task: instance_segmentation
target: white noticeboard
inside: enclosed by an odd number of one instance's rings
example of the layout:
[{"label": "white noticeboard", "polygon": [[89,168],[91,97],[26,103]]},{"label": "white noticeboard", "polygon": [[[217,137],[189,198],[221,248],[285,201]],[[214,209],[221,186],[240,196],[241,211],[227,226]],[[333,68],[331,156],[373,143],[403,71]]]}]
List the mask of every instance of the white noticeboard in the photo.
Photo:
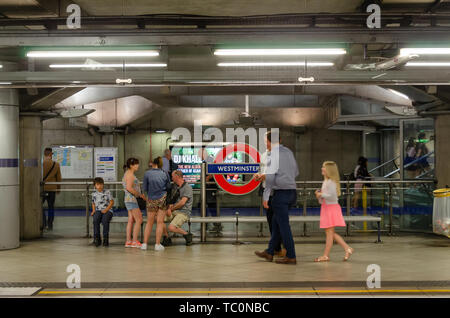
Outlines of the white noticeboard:
[{"label": "white noticeboard", "polygon": [[94,146],[52,146],[53,155],[52,159],[60,164],[61,174],[63,179],[89,179],[93,177],[93,158]]},{"label": "white noticeboard", "polygon": [[110,181],[114,182],[117,181],[117,157],[118,149],[111,147],[97,147],[94,149],[95,171],[95,177],[101,177],[105,181]]}]

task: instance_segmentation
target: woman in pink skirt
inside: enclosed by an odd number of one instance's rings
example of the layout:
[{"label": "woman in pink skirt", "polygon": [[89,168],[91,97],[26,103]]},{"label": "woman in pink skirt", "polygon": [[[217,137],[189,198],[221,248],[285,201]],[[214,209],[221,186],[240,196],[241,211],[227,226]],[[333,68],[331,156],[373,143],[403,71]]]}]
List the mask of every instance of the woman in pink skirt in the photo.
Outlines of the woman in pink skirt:
[{"label": "woman in pink skirt", "polygon": [[323,162],[322,170],[322,174],[324,177],[324,181],[321,190],[318,190],[314,193],[321,204],[320,219],[320,228],[325,229],[326,237],[326,245],[323,255],[315,259],[315,262],[324,262],[329,261],[329,254],[334,241],[335,241],[344,248],[345,252],[344,261],[347,261],[353,253],[353,249],[346,244],[342,237],[335,232],[335,227],[345,227],[346,225],[342,215],[341,207],[338,202],[338,198],[341,194],[340,187],[340,180],[338,168],[335,162],[329,161]]}]

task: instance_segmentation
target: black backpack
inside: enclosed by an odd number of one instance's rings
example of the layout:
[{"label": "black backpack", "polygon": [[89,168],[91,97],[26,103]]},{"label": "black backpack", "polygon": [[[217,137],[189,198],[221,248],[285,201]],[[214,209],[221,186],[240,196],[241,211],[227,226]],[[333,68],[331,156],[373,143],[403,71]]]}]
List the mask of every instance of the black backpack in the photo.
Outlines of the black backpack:
[{"label": "black backpack", "polygon": [[166,205],[174,204],[179,200],[180,196],[180,189],[185,186],[186,182],[185,181],[181,187],[174,186],[170,188],[167,192],[166,199]]}]

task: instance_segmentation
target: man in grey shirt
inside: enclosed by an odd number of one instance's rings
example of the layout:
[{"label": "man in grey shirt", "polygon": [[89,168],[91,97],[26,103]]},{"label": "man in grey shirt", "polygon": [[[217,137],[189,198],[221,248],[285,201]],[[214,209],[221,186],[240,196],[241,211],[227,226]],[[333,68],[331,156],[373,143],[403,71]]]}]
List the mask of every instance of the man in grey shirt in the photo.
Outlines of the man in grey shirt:
[{"label": "man in grey shirt", "polygon": [[176,203],[169,205],[167,212],[167,221],[171,222],[168,227],[168,231],[176,233],[182,234],[186,241],[186,245],[188,246],[192,244],[192,234],[187,232],[182,229],[182,225],[188,221],[190,217],[192,209],[193,197],[193,191],[190,185],[185,182],[183,178],[183,174],[181,170],[176,170],[172,172],[172,179],[175,185],[175,189],[179,189],[179,197]]},{"label": "man in grey shirt", "polygon": [[267,249],[262,252],[254,252],[258,256],[264,258],[269,261],[273,261],[274,248],[282,242],[287,251],[286,257],[276,260],[276,263],[283,264],[296,264],[296,260],[295,247],[289,222],[289,208],[296,203],[296,183],[295,179],[299,173],[297,164],[294,156],[291,150],[278,143],[279,138],[270,132],[266,134],[266,142],[267,148],[270,153],[267,157],[267,166],[263,175],[259,176],[260,180],[265,180],[265,188],[263,196],[263,205],[265,209],[269,209],[268,201],[271,194],[273,195],[272,204],[273,213],[271,238]]}]

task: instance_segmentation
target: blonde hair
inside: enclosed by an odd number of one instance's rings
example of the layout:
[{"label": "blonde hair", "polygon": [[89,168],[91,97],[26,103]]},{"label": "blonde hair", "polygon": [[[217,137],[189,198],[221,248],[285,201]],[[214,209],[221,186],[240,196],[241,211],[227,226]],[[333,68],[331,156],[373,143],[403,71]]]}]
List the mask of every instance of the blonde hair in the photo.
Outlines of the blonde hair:
[{"label": "blonde hair", "polygon": [[341,195],[340,178],[338,167],[336,163],[332,161],[326,161],[323,163],[323,167],[324,167],[326,172],[326,176],[324,176],[325,180],[330,179],[336,183],[336,188],[338,197]]}]

